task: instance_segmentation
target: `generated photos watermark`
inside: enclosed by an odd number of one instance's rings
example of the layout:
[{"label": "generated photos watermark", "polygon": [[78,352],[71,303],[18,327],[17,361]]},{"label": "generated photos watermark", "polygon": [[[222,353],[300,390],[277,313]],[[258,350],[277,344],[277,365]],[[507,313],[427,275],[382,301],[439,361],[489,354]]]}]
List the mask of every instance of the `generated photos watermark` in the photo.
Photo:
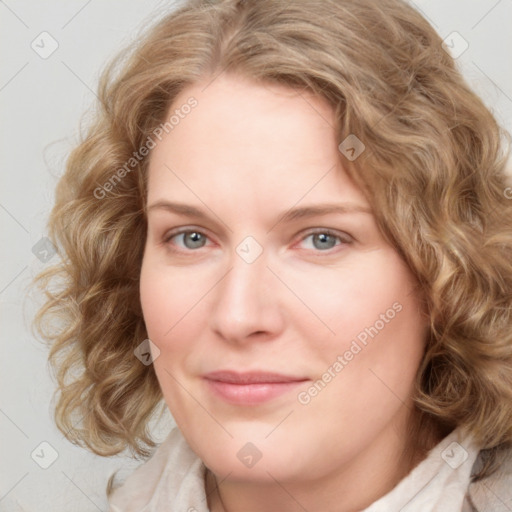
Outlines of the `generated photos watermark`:
[{"label": "generated photos watermark", "polygon": [[161,123],[158,127],[154,129],[151,135],[149,135],[144,143],[138,150],[133,152],[131,157],[120,167],[114,173],[111,177],[100,186],[95,188],[93,194],[96,199],[102,199],[106,197],[109,192],[113,191],[118,183],[128,174],[132,172],[157,144],[156,139],[162,142],[163,135],[171,132],[198,104],[197,99],[192,96],[188,98],[186,103],[175,109],[174,112],[165,123]]},{"label": "generated photos watermark", "polygon": [[306,390],[298,393],[297,398],[298,402],[303,405],[309,404],[313,398],[317,396],[355,357],[368,345],[369,341],[377,336],[381,330],[383,330],[388,323],[393,320],[398,313],[402,311],[403,307],[399,302],[395,302],[385,312],[380,314],[379,319],[375,321],[373,325],[365,328],[352,340],[349,347],[342,355],[338,355],[336,359],[318,379]]}]

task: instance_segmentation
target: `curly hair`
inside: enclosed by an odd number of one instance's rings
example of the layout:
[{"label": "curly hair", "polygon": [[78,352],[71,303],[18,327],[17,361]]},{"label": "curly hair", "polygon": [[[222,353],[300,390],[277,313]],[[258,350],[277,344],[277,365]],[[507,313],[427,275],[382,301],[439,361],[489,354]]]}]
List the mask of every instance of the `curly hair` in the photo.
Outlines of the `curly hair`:
[{"label": "curly hair", "polygon": [[[493,450],[512,444],[512,206],[504,168],[510,137],[464,80],[437,33],[419,13],[402,0],[257,0],[190,0],[159,21],[141,40],[114,59],[101,75],[97,116],[69,157],[66,170],[57,186],[55,203],[48,222],[48,234],[60,254],[60,262],[39,274],[35,280],[47,296],[34,321],[40,335],[51,345],[49,357],[58,382],[57,424],[70,440],[102,455],[113,455],[128,447],[143,457],[154,444],[147,423],[163,401],[153,366],[140,364],[133,352],[147,336],[139,298],[139,278],[147,230],[146,205],[148,155],[171,112],[174,98],[189,85],[214,80],[219,73],[230,73],[262,84],[273,83],[311,92],[327,100],[336,113],[335,132],[340,142],[354,134],[366,147],[354,161],[339,153],[345,170],[371,201],[379,227],[416,276],[424,294],[430,324],[424,357],[418,372],[414,398],[418,447],[424,446],[433,432],[444,433],[465,425],[484,449]],[[57,328],[49,329],[52,318],[61,320]],[[50,292],[50,285],[57,280],[60,285]]]}]

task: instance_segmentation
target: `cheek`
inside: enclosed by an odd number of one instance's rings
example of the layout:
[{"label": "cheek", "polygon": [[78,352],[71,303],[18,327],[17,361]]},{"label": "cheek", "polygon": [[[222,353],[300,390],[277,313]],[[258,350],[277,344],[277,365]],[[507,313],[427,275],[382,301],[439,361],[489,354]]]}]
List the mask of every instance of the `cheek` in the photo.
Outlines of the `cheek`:
[{"label": "cheek", "polygon": [[[149,270],[147,265],[143,265],[141,274],[140,285],[140,299],[145,323],[148,333],[149,338],[156,342],[163,339],[165,334],[172,326],[170,313],[177,304],[176,297],[171,293],[165,293],[166,288],[165,284],[165,280],[160,279],[156,272]],[[158,344],[160,349],[160,342]]]},{"label": "cheek", "polygon": [[[398,413],[408,410],[402,406],[410,400],[418,367],[423,355],[426,331],[426,323],[422,316],[418,296],[414,292],[415,280],[395,254],[382,253],[379,258],[375,258],[372,265],[367,264],[355,265],[337,280],[321,279],[316,281],[318,285],[313,293],[308,296],[311,305],[316,304],[318,314],[335,332],[316,337],[317,343],[310,343],[303,355],[311,362],[317,377],[298,399],[304,406],[302,419],[305,426],[309,422],[311,429],[318,427],[316,418],[323,418],[321,427],[327,439],[338,429],[352,440],[355,446],[362,446]],[[315,339],[310,329],[308,339]]]},{"label": "cheek", "polygon": [[197,321],[192,322],[189,320],[197,314],[198,309],[210,286],[208,281],[197,268],[193,273],[189,269],[177,267],[171,269],[160,264],[152,264],[151,254],[143,260],[140,279],[140,299],[145,322],[149,337],[159,344],[164,345],[161,349],[167,349],[171,347],[170,340],[180,338],[176,333],[185,328],[190,329],[197,325]]},{"label": "cheek", "polygon": [[156,264],[150,253],[143,261],[140,279],[140,299],[145,323],[149,339],[160,349],[159,357],[154,360],[154,368],[165,400],[175,420],[179,419],[185,425],[188,417],[194,417],[194,410],[188,410],[190,406],[178,383],[184,382],[189,364],[189,356],[197,351],[197,345],[200,341],[200,335],[205,329],[199,322],[200,318],[206,318],[204,297],[208,289],[206,280],[200,278],[198,272],[190,273],[185,269],[171,268]]},{"label": "cheek", "polygon": [[314,278],[315,286],[311,288],[311,275],[296,288],[303,294],[304,301],[318,318],[307,320],[296,315],[297,325],[302,325],[305,338],[316,341],[308,345],[306,352],[308,359],[320,362],[316,369],[319,373],[331,370],[336,376],[342,375],[331,388],[343,387],[345,392],[357,394],[363,393],[368,400],[378,402],[382,394],[390,394],[388,387],[405,399],[409,393],[424,351],[427,324],[421,312],[421,304],[415,289],[416,283],[412,275],[395,251],[382,249],[359,257],[337,273],[320,270]]},{"label": "cheek", "polygon": [[[382,249],[363,253],[356,253],[337,268],[319,267],[305,271],[295,271],[284,276],[284,280],[294,283],[293,289],[300,301],[289,302],[295,313],[295,322],[307,329],[316,331],[312,339],[320,339],[320,348],[324,343],[340,349],[347,343],[358,336],[362,343],[370,339],[372,334],[390,331],[403,323],[404,317],[413,317],[411,322],[414,331],[419,317],[419,305],[414,290],[415,282],[411,274],[394,250]],[[305,311],[305,304],[311,313]]]}]

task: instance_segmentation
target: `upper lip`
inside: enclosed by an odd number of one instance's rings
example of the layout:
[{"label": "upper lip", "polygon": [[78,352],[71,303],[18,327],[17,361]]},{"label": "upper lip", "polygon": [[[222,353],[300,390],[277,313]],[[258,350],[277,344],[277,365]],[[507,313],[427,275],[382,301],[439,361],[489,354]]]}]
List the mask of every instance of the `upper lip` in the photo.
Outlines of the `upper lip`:
[{"label": "upper lip", "polygon": [[230,370],[222,370],[220,371],[215,371],[204,375],[204,378],[211,380],[222,382],[237,384],[273,383],[298,382],[308,380],[307,378],[303,377],[285,375],[277,373],[262,371],[258,371],[244,372],[242,373]]}]

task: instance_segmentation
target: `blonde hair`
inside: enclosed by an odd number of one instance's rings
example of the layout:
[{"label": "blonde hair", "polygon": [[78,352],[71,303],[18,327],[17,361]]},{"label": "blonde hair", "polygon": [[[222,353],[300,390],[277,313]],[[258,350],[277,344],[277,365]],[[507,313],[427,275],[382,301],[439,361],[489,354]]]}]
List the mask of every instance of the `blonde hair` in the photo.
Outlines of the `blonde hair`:
[{"label": "blonde hair", "polygon": [[[51,344],[50,357],[60,389],[55,421],[68,438],[102,455],[113,455],[128,447],[141,456],[153,445],[147,422],[162,400],[153,366],[140,364],[133,351],[147,336],[139,300],[139,277],[146,234],[147,157],[131,161],[165,123],[175,96],[190,84],[212,80],[222,71],[263,83],[275,83],[312,92],[328,101],[336,112],[338,141],[352,134],[365,144],[365,151],[354,162],[340,154],[344,168],[369,197],[381,230],[411,268],[424,294],[430,325],[425,355],[418,372],[415,399],[419,448],[428,446],[427,440],[464,425],[484,448],[494,449],[512,444],[512,202],[506,195],[504,133],[482,101],[470,90],[443,47],[440,37],[418,12],[401,0],[296,0],[220,1],[197,0],[186,2],[154,26],[141,43],[118,58],[103,72],[99,88],[100,110],[81,144],[70,154],[66,171],[57,186],[55,204],[48,222],[49,236],[58,248],[62,261],[38,275],[36,281],[48,295],[34,322],[41,336]],[[60,319],[60,329],[49,330],[48,321]],[[61,286],[51,292],[48,286],[57,279]]]}]

